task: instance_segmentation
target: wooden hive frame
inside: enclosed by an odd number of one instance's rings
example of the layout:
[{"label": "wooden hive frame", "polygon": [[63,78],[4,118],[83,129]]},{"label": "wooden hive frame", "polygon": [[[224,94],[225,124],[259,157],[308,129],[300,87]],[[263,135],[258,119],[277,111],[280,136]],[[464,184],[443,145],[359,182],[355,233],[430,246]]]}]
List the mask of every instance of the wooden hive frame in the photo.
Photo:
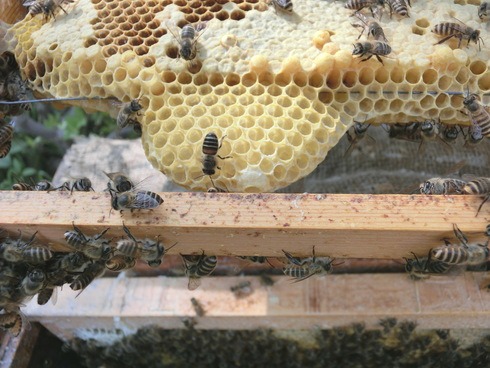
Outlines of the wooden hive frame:
[{"label": "wooden hive frame", "polygon": [[[452,227],[456,223],[472,241],[485,242],[484,232],[490,218],[489,206],[484,206],[479,215],[474,217],[482,198],[475,196],[285,194],[244,194],[160,193],[165,202],[157,209],[150,211],[110,211],[110,197],[108,193],[58,192],[8,192],[0,192],[0,226],[16,237],[20,229],[26,237],[38,230],[38,239],[56,250],[67,250],[62,234],[74,223],[89,234],[109,228],[109,236],[122,236],[122,222],[138,237],[160,237],[166,245],[179,242],[169,253],[197,254],[204,250],[207,254],[231,256],[254,255],[281,257],[283,248],[299,257],[310,257],[313,245],[317,255],[327,255],[337,258],[366,258],[402,260],[413,252],[424,256],[432,247],[442,245],[442,238],[453,238]],[[207,312],[204,317],[198,317],[197,328],[232,329],[265,327],[278,328],[309,328],[313,326],[329,327],[362,321],[373,327],[379,319],[388,316],[418,321],[424,328],[489,328],[490,293],[482,289],[485,283],[485,273],[468,273],[455,277],[435,277],[422,282],[414,282],[404,274],[336,274],[292,284],[285,275],[277,277],[274,287],[262,287],[258,277],[246,276],[254,288],[254,293],[245,299],[236,299],[229,289],[244,277],[213,277],[205,279],[201,288],[193,292],[187,290],[185,278],[106,278],[97,280],[78,297],[68,287],[63,290],[56,306],[38,306],[34,299],[24,311],[35,321],[39,321],[58,336],[66,340],[89,326],[98,329],[125,328],[132,331],[152,322],[167,328],[183,328],[182,318],[196,318],[189,298],[194,297],[202,302]]]}]

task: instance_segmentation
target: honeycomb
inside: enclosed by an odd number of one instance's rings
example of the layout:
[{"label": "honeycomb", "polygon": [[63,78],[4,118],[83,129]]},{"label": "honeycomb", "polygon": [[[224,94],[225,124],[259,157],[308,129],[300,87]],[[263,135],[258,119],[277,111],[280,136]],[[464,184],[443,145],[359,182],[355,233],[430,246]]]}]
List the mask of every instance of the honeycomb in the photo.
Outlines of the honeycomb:
[{"label": "honeycomb", "polygon": [[[213,185],[226,191],[257,192],[272,191],[290,184],[313,171],[356,119],[365,122],[386,123],[439,119],[445,124],[468,124],[468,118],[459,112],[463,107],[461,94],[468,89],[482,96],[485,104],[490,88],[490,75],[488,71],[489,49],[484,44],[481,51],[473,43],[458,50],[456,38],[435,46],[440,39],[430,31],[435,24],[456,17],[469,26],[480,31],[485,44],[490,44],[488,27],[477,18],[479,0],[457,1],[438,0],[414,2],[408,18],[383,16],[381,25],[393,51],[379,63],[376,58],[363,62],[352,56],[353,43],[357,42],[359,30],[352,26],[351,10],[345,9],[342,2],[306,0],[294,2],[294,13],[277,12],[264,0],[79,0],[66,6],[67,14],[58,12],[55,20],[43,22],[42,16],[28,16],[11,27],[3,46],[13,51],[24,75],[33,90],[44,96],[102,98],[108,100],[86,101],[84,107],[116,113],[112,98],[124,102],[139,98],[141,106],[142,141],[148,160],[176,183],[192,190],[205,190]],[[232,156],[225,160],[216,159],[218,168],[212,179],[202,175],[202,142],[208,132],[215,132],[222,143],[218,156]],[[179,58],[179,36],[181,28],[188,24],[205,26],[196,39],[197,55],[191,62]],[[366,42],[365,34],[358,42]]]}]

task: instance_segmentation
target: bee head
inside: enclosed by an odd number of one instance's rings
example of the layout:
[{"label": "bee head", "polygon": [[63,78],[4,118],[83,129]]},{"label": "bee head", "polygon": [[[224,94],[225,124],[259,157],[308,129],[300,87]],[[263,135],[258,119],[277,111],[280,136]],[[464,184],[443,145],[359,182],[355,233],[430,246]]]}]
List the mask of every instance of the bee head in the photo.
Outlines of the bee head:
[{"label": "bee head", "polygon": [[363,53],[364,52],[364,48],[362,43],[358,42],[354,44],[353,43],[354,49],[351,55],[359,55]]}]

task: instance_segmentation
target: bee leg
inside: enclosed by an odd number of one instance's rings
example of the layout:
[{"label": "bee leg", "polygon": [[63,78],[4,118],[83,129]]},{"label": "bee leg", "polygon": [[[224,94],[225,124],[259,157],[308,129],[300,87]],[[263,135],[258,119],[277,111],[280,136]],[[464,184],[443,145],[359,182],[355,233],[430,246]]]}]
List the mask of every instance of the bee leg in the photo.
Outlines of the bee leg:
[{"label": "bee leg", "polygon": [[442,39],[433,45],[435,45],[440,44],[450,39],[451,38],[456,36],[453,34],[451,35],[450,35]]},{"label": "bee leg", "polygon": [[234,156],[226,156],[224,157],[217,155],[217,157],[223,160],[228,158],[232,158]]},{"label": "bee leg", "polygon": [[57,6],[60,8],[66,15],[67,13],[64,8],[60,5]]},{"label": "bee leg", "polygon": [[483,200],[479,207],[475,216],[476,217],[477,217],[480,211],[483,206],[490,198],[490,194],[488,194]]},{"label": "bee leg", "polygon": [[384,65],[383,61],[382,60],[379,55],[375,55],[377,59],[380,63]]}]

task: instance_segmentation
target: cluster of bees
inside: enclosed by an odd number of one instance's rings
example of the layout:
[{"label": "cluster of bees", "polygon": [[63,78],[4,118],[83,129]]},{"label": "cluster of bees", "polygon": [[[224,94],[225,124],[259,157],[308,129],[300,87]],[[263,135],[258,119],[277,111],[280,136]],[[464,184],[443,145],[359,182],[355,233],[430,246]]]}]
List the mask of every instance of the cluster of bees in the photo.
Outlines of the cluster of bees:
[{"label": "cluster of bees", "polygon": [[[355,10],[354,16],[362,23],[351,24],[355,27],[363,29],[358,39],[366,32],[368,40],[363,42],[358,42],[354,44],[353,55],[361,57],[361,61],[366,61],[375,56],[379,62],[383,63],[381,56],[386,56],[390,54],[392,50],[381,26],[375,18],[381,19],[384,9],[388,6],[390,13],[390,18],[395,14],[401,17],[409,17],[408,7],[412,6],[410,0],[348,0],[344,6],[348,9]],[[453,38],[458,39],[458,48],[460,48],[463,40],[467,40],[467,47],[471,41],[478,45],[480,51],[483,41],[480,35],[480,31],[472,28],[455,18],[453,16],[454,22],[443,22],[436,24],[431,31],[438,36],[443,38],[435,44],[440,44]],[[487,17],[487,11],[490,7],[486,1],[480,5],[478,12],[479,19],[483,19]],[[367,9],[371,12],[371,17],[364,15],[361,11]]]},{"label": "cluster of bees", "polygon": [[485,244],[477,244],[468,243],[468,240],[464,233],[453,223],[453,230],[456,237],[460,243],[455,245],[447,239],[444,239],[445,245],[431,249],[426,257],[419,258],[414,254],[412,259],[406,258],[406,263],[405,268],[412,279],[416,280],[425,279],[433,275],[449,274],[463,270],[467,267],[473,268],[480,266],[486,266],[486,262],[489,254],[488,246],[490,239],[490,225],[487,226],[485,234],[489,239]]}]

